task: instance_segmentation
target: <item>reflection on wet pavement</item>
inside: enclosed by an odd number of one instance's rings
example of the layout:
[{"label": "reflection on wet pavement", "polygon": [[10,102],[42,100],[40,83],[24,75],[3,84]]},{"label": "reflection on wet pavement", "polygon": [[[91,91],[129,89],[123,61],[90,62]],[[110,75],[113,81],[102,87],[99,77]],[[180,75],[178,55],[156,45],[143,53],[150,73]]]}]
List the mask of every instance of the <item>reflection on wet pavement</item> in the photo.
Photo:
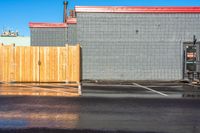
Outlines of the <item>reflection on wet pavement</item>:
[{"label": "reflection on wet pavement", "polygon": [[184,90],[183,95],[184,98],[200,98],[200,86],[198,85],[186,85],[188,86],[184,86]]},{"label": "reflection on wet pavement", "polygon": [[[200,99],[196,98],[171,97],[174,96],[182,96],[182,93],[194,91],[191,86],[180,84],[165,85],[161,84],[158,86],[154,84],[147,85],[145,86],[169,95],[169,97],[161,98],[163,97],[150,91],[132,85],[124,86],[105,86],[85,85],[83,88],[83,97],[51,97],[13,96],[0,96],[0,128],[43,128],[66,129],[84,129],[118,131],[118,130],[127,131],[158,133],[200,133]],[[115,97],[105,96],[106,92],[111,93],[108,95],[123,95],[127,93],[128,97]],[[138,94],[142,95],[136,98],[129,96]],[[45,88],[59,88],[46,85]],[[98,93],[102,97],[95,96],[93,95]],[[149,95],[154,96],[150,98],[146,96]],[[89,93],[91,96],[85,96]],[[17,87],[24,87],[21,85]],[[199,91],[197,87],[197,91]]]},{"label": "reflection on wet pavement", "polygon": [[26,127],[28,125],[28,121],[17,119],[19,120],[14,120],[10,119],[12,120],[4,119],[1,118],[0,123],[0,128],[6,128],[17,127],[15,128],[20,127]]},{"label": "reflection on wet pavement", "polygon": [[[31,106],[23,104],[24,108],[22,106],[18,105],[16,105],[10,108],[8,106],[10,105],[4,106],[0,106],[5,108],[0,110],[0,128],[11,128],[16,127],[14,128],[21,127],[19,128],[35,127],[39,128],[40,127],[59,128],[76,128],[78,122],[80,117],[78,113],[76,111],[79,111],[78,106],[70,106],[62,107],[62,105],[59,111],[59,106],[51,107],[45,106],[44,104],[44,107],[38,106]],[[76,112],[72,112],[74,109],[75,111]],[[33,105],[35,104],[34,102]]]},{"label": "reflection on wet pavement", "polygon": [[63,84],[49,84],[41,83],[43,84],[31,83],[26,83],[22,84],[18,83],[19,84],[0,84],[0,95],[16,95],[39,96],[78,96],[78,88],[73,85]]}]

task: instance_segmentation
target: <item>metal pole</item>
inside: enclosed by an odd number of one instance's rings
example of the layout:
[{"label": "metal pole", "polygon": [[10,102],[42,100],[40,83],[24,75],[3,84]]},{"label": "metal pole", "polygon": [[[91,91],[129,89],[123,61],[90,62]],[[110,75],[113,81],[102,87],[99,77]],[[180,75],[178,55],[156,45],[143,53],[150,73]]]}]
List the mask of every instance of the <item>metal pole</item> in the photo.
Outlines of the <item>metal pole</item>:
[{"label": "metal pole", "polygon": [[63,23],[67,23],[67,11],[68,1],[64,1],[63,3],[64,5],[64,10]]},{"label": "metal pole", "polygon": [[196,42],[197,40],[195,34],[193,37],[193,79],[191,80],[194,80],[194,72],[196,71],[195,66],[195,59],[196,61],[195,57],[195,54],[196,50],[195,52]]}]

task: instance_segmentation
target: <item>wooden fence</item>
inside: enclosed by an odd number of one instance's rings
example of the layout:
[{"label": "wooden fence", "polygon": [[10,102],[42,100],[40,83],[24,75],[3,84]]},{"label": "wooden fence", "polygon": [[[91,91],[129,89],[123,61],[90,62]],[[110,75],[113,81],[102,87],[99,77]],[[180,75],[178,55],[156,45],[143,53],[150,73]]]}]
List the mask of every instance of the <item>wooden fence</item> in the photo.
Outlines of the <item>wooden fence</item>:
[{"label": "wooden fence", "polygon": [[75,83],[80,84],[80,45],[72,46],[67,45],[64,47],[54,47],[22,46],[6,45],[0,44],[0,82],[60,82]]}]

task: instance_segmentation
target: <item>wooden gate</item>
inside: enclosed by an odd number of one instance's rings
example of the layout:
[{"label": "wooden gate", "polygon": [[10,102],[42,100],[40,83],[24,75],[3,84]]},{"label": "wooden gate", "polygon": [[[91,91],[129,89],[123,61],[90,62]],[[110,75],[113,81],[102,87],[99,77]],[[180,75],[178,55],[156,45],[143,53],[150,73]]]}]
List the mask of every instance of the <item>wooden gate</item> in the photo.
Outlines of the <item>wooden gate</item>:
[{"label": "wooden gate", "polygon": [[2,46],[4,45],[0,44],[0,78],[0,82],[59,82],[76,83],[80,84],[80,45],[72,46],[67,45],[64,47],[44,47],[24,46],[20,46],[14,47],[14,45]]}]

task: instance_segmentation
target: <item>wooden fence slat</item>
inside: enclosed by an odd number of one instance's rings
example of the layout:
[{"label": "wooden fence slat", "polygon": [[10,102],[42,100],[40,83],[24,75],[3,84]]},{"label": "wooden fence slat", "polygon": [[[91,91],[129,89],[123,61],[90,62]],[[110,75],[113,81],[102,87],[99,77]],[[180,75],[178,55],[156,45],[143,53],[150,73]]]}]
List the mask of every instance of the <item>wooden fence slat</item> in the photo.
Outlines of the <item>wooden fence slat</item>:
[{"label": "wooden fence slat", "polygon": [[35,55],[36,55],[35,62],[35,69],[36,79],[39,83],[40,81],[40,75],[39,70],[40,72],[40,66],[37,64],[40,62],[38,62],[40,59],[40,47],[35,47],[37,48],[35,52],[36,52]]},{"label": "wooden fence slat", "polygon": [[0,44],[0,50],[1,54],[0,59],[1,66],[0,73],[0,83],[2,80],[2,76],[3,72],[2,69],[3,71],[2,66],[3,68],[2,59],[3,56],[2,51],[3,51],[2,48],[2,44]]},{"label": "wooden fence slat", "polygon": [[78,44],[76,48],[76,60],[75,58],[76,64],[77,66],[75,71],[77,71],[77,77],[76,81],[79,82],[80,82],[81,78],[80,80],[81,75],[81,71],[80,64],[81,63],[80,56],[81,56],[80,53],[81,55],[80,51],[81,53],[80,48],[80,44]]},{"label": "wooden fence slat", "polygon": [[0,81],[3,82],[9,82],[13,80],[13,56],[14,52],[13,51],[14,45],[9,45],[3,46],[1,43],[0,48],[1,54],[0,61],[1,65],[0,70]]},{"label": "wooden fence slat", "polygon": [[66,49],[66,67],[65,65],[66,69],[66,73],[65,71],[66,77],[66,82],[69,82],[70,80],[69,75],[70,77],[69,70],[69,45],[67,44],[65,45]]},{"label": "wooden fence slat", "polygon": [[3,76],[4,66],[3,62],[4,54],[3,48],[3,44],[0,44],[0,53],[1,51],[0,60],[1,67],[0,68],[1,68],[0,71],[0,81],[3,82]]},{"label": "wooden fence slat", "polygon": [[14,61],[14,57],[15,59],[14,54],[14,50],[15,44],[12,44],[10,48],[10,64],[9,62],[10,66],[9,70],[10,68],[9,73],[10,73],[9,76],[10,76],[9,79],[11,82],[14,80],[14,68],[15,70]]},{"label": "wooden fence slat", "polygon": [[19,81],[20,67],[20,62],[19,64],[20,57],[20,53],[19,49],[20,51],[19,47],[16,47],[15,50],[15,81]]}]

